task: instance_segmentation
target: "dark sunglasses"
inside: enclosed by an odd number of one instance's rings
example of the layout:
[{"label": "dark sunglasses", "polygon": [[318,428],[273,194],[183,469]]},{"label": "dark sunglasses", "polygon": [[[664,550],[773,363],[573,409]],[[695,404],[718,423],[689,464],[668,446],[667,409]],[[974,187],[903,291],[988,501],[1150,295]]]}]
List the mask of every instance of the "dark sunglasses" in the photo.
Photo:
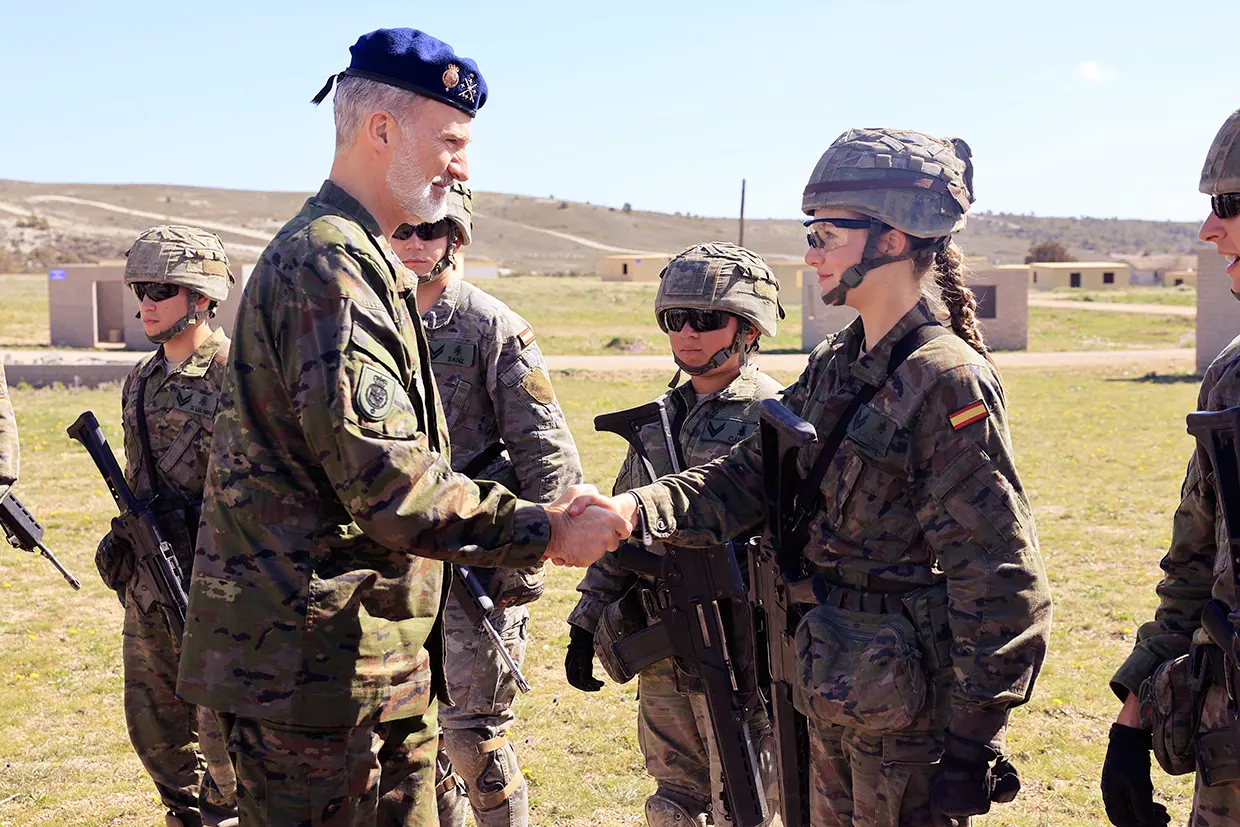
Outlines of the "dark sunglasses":
[{"label": "dark sunglasses", "polygon": [[1229,219],[1240,215],[1240,192],[1226,193],[1211,195],[1211,205],[1213,213],[1220,219]]},{"label": "dark sunglasses", "polygon": [[179,285],[162,282],[141,282],[132,284],[132,289],[139,302],[148,297],[154,302],[161,302],[178,295],[180,289]]},{"label": "dark sunglasses", "polygon": [[870,228],[870,219],[822,218],[815,218],[803,222],[803,226],[810,229],[806,236],[808,246],[818,249],[826,246],[826,242],[812,230],[813,225],[820,223],[827,223],[833,226],[845,229],[855,229]]},{"label": "dark sunglasses", "polygon": [[448,236],[453,226],[453,222],[446,218],[432,223],[423,223],[415,225],[407,223],[402,224],[391,234],[394,239],[404,241],[415,235],[424,242]]},{"label": "dark sunglasses", "polygon": [[665,332],[677,332],[683,329],[686,322],[695,331],[700,333],[722,329],[727,325],[729,316],[727,312],[719,310],[709,310],[673,308],[663,311],[659,318],[660,327]]}]

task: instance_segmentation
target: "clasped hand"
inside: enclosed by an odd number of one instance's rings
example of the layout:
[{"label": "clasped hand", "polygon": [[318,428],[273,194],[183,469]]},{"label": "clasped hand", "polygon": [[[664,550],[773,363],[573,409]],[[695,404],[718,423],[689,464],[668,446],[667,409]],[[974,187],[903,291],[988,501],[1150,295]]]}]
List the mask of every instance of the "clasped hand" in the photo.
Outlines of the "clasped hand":
[{"label": "clasped hand", "polygon": [[601,495],[593,485],[583,484],[571,486],[556,500],[546,508],[551,524],[551,539],[543,556],[557,565],[576,567],[587,567],[600,558],[605,552],[616,549],[633,531],[636,518],[636,501],[628,495],[614,498]]}]

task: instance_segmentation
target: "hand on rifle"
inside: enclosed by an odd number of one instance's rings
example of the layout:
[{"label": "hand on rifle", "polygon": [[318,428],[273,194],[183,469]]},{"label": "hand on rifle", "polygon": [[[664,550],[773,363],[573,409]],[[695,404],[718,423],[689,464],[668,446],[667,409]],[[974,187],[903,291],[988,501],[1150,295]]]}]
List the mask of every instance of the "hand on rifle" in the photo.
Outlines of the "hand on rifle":
[{"label": "hand on rifle", "polygon": [[580,485],[571,487],[546,509],[551,522],[551,539],[543,556],[558,565],[576,567],[588,567],[606,552],[616,549],[632,532],[632,522],[620,515],[612,506],[613,500],[599,494],[592,485]]},{"label": "hand on rifle", "polygon": [[584,629],[570,624],[570,642],[568,646],[565,661],[565,672],[568,683],[579,690],[589,692],[597,692],[603,687],[604,683],[593,676],[594,649],[593,644],[594,634]]}]

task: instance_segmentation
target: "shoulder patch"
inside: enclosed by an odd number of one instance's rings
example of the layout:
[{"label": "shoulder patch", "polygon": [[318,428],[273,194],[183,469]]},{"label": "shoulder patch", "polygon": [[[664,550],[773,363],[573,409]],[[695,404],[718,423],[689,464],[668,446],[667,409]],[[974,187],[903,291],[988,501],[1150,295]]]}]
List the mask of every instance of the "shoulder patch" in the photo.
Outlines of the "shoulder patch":
[{"label": "shoulder patch", "polygon": [[213,417],[217,407],[217,397],[190,389],[173,389],[173,402],[176,409],[182,410],[202,416]]},{"label": "shoulder patch", "polygon": [[521,342],[523,347],[529,347],[535,340],[535,336],[532,327],[528,326],[518,334],[518,338]]},{"label": "shoulder patch", "polygon": [[549,378],[541,369],[536,368],[529,371],[522,380],[521,384],[534,400],[547,406],[555,401],[554,393]]},{"label": "shoulder patch", "polygon": [[448,342],[435,343],[431,342],[429,346],[432,362],[438,364],[442,364],[460,367],[470,367],[474,365],[476,356],[476,346],[470,343]]},{"label": "shoulder patch", "polygon": [[355,398],[355,407],[366,418],[373,421],[384,420],[393,408],[395,401],[396,380],[384,372],[370,365],[363,365],[359,377]]},{"label": "shoulder patch", "polygon": [[984,401],[980,399],[948,416],[948,420],[954,430],[958,431],[965,427],[988,417],[989,413]]}]

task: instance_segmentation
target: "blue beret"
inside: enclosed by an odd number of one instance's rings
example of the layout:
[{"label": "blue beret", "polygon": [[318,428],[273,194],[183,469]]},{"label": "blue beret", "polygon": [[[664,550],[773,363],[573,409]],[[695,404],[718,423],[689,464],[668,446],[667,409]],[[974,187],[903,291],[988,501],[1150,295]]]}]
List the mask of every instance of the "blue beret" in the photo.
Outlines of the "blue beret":
[{"label": "blue beret", "polygon": [[[451,46],[421,31],[407,28],[377,30],[364,35],[351,47],[351,64],[340,75],[364,78],[401,88],[443,102],[473,117],[483,105],[487,97],[487,85],[473,60],[456,56]],[[313,101],[316,105],[326,97],[338,75],[332,75]]]}]

